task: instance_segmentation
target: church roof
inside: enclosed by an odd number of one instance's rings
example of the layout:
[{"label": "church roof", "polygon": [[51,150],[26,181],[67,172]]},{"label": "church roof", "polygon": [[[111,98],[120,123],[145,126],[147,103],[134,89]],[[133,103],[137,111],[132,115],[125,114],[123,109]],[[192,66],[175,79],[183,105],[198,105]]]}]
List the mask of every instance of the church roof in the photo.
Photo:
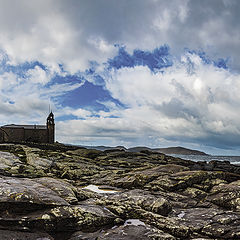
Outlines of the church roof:
[{"label": "church roof", "polygon": [[11,124],[2,126],[4,128],[17,128],[32,129],[47,129],[47,126],[45,125],[20,125]]}]

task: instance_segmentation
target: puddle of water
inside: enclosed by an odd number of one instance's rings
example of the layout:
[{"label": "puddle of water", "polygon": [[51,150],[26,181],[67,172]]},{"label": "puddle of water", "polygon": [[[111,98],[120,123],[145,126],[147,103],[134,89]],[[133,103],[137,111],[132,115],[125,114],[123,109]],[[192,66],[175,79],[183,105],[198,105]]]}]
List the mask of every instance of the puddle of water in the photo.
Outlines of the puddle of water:
[{"label": "puddle of water", "polygon": [[106,189],[99,189],[99,186],[95,185],[91,185],[93,184],[87,186],[82,188],[82,189],[86,189],[97,193],[110,194],[112,194],[118,192],[118,191]]},{"label": "puddle of water", "polygon": [[177,215],[179,219],[180,218],[183,218],[185,216],[185,212],[183,211],[181,211],[181,213]]},{"label": "puddle of water", "polygon": [[125,226],[128,225],[141,226],[139,225],[145,226],[145,223],[141,221],[138,219],[129,219],[127,220],[126,220],[124,224]]},{"label": "puddle of water", "polygon": [[35,240],[50,240],[50,238],[44,238],[46,237],[42,238],[38,238]]}]

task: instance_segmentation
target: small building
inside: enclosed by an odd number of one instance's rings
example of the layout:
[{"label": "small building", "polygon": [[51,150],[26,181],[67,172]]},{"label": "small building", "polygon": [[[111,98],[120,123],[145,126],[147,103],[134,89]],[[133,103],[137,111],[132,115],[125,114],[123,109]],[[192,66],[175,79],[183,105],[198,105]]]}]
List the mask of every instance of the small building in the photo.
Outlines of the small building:
[{"label": "small building", "polygon": [[52,112],[51,112],[47,118],[47,120],[46,125],[17,125],[13,124],[7,125],[0,127],[0,143],[4,143],[9,142],[13,143],[22,142],[26,142],[47,143],[54,143],[55,139],[55,129],[54,116]]}]

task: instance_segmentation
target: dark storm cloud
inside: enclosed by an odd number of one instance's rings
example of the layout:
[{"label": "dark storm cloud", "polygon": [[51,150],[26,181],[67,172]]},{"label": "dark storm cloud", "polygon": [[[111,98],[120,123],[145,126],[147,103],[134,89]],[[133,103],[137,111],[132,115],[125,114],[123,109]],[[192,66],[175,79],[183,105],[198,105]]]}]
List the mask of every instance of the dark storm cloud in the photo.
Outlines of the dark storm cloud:
[{"label": "dark storm cloud", "polygon": [[240,52],[239,48],[240,34],[240,18],[239,20],[240,5],[239,1],[214,0],[192,1],[170,1],[158,0],[154,1],[134,0],[129,1],[125,0],[121,1],[115,0],[109,1],[103,0],[81,1],[71,0],[73,1],[61,1],[61,9],[65,10],[63,13],[69,20],[75,28],[80,30],[88,37],[92,36],[101,37],[111,44],[119,43],[123,44],[132,49],[140,47],[144,49],[156,47],[165,43],[169,44],[174,54],[179,54],[184,47],[206,50],[214,55],[225,57],[231,57],[233,66],[238,67],[239,58]]},{"label": "dark storm cloud", "polygon": [[239,68],[240,56],[239,44],[240,38],[240,22],[239,18],[240,2],[236,0],[205,0],[201,1],[187,0],[180,1],[176,0],[169,1],[161,0],[110,0],[93,0],[89,1],[81,0],[57,0],[29,1],[23,0],[19,1],[13,0],[8,2],[3,0],[0,3],[0,27],[1,31],[0,44],[1,48],[9,54],[22,59],[20,60],[37,58],[47,62],[55,61],[63,63],[73,71],[77,71],[76,61],[80,61],[79,68],[85,68],[87,60],[100,60],[105,61],[112,53],[114,44],[123,44],[130,50],[138,49],[151,50],[166,43],[170,46],[172,53],[180,56],[182,51],[186,47],[193,49],[202,49],[215,56],[224,57],[230,57],[233,68]]}]

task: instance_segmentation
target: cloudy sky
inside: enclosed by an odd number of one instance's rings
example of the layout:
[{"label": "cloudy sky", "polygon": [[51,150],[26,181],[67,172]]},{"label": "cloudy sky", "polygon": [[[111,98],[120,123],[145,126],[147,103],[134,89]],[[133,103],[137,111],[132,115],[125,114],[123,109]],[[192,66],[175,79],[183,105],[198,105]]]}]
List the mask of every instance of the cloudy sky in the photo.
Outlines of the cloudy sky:
[{"label": "cloudy sky", "polygon": [[50,104],[56,118],[56,137],[59,142],[87,145],[106,145],[110,146],[123,145],[127,147],[143,145],[151,147],[184,146],[216,154],[240,154],[240,1],[236,0],[90,0],[43,0],[39,1],[23,0],[0,0],[0,125],[12,123],[44,124]]}]

